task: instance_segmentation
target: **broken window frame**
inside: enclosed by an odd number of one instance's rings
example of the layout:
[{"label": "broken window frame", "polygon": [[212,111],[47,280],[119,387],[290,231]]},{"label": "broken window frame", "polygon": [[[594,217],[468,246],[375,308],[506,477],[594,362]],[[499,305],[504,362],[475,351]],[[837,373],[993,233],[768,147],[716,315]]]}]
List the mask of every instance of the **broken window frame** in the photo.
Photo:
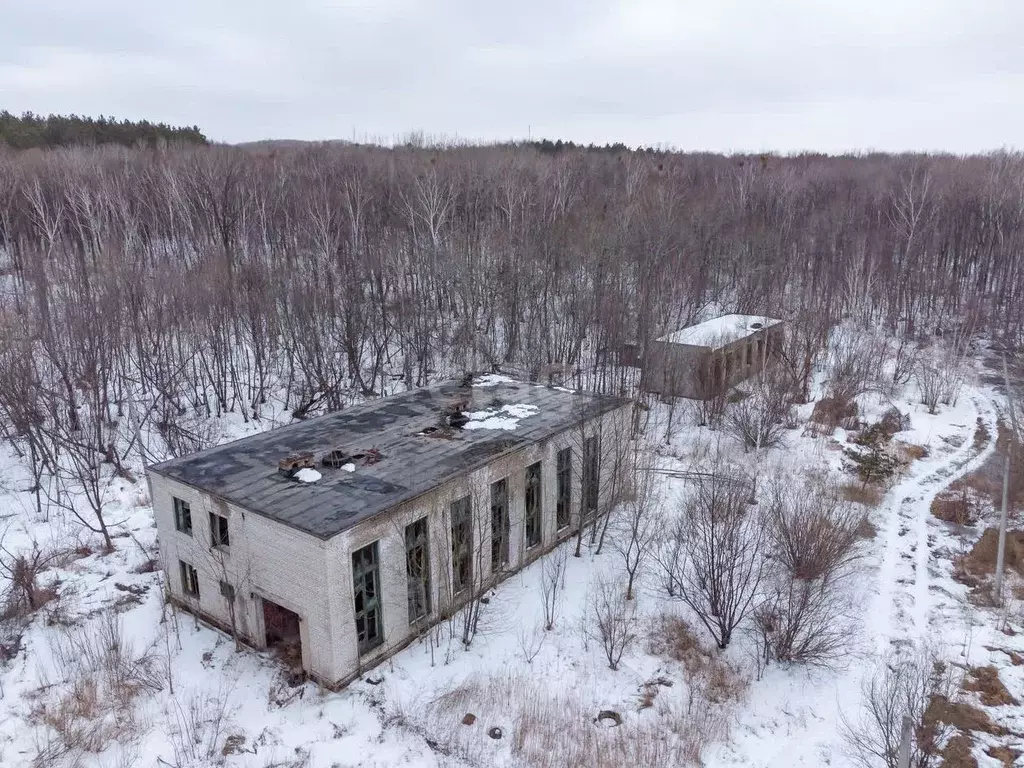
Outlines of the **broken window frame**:
[{"label": "broken window frame", "polygon": [[510,531],[509,508],[508,478],[503,478],[492,483],[490,488],[491,506],[491,567],[492,573],[498,573],[509,564],[509,535]]},{"label": "broken window frame", "polygon": [[172,497],[174,514],[175,526],[176,530],[189,536],[193,536],[193,529],[190,505],[189,503],[177,497]]},{"label": "broken window frame", "polygon": [[209,517],[211,540],[211,547],[229,548],[230,543],[230,537],[227,516],[214,512],[210,512]]},{"label": "broken window frame", "polygon": [[188,597],[200,599],[200,590],[198,577],[198,573],[195,567],[183,560],[179,560],[179,572],[183,594]]},{"label": "broken window frame", "polygon": [[352,552],[353,609],[358,653],[362,656],[380,646],[384,641],[380,587],[379,550],[377,541]]},{"label": "broken window frame", "polygon": [[557,481],[556,512],[556,529],[560,532],[571,525],[572,481],[572,447],[566,447],[557,453],[556,477]]},{"label": "broken window frame", "polygon": [[472,558],[473,545],[472,512],[471,497],[467,495],[454,501],[450,506],[450,518],[452,557],[452,596],[457,596],[471,586],[473,577]]},{"label": "broken window frame", "polygon": [[524,478],[525,489],[524,498],[525,517],[524,524],[524,533],[526,550],[540,545],[542,538],[543,504],[542,463],[538,461],[525,467]]},{"label": "broken window frame", "polygon": [[423,517],[405,526],[406,568],[408,600],[408,620],[411,625],[429,616],[431,612],[429,534],[428,517]]},{"label": "broken window frame", "polygon": [[583,454],[581,484],[581,525],[583,520],[588,519],[597,513],[599,500],[600,464],[600,445],[598,436],[594,435],[583,439]]}]

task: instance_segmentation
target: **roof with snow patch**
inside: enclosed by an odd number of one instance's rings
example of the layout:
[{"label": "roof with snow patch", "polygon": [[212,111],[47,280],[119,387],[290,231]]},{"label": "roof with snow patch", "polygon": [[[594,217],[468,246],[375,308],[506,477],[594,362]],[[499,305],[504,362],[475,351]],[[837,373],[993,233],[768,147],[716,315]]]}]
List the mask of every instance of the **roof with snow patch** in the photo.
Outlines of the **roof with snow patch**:
[{"label": "roof with snow patch", "polygon": [[[578,394],[566,389],[518,382],[499,376],[485,376],[466,387],[454,382],[405,392],[253,435],[200,452],[151,466],[148,471],[186,484],[224,500],[322,538],[328,538],[508,453],[566,431],[583,417],[595,417],[629,402],[622,398]],[[323,476],[314,482],[298,482],[279,471],[278,462],[289,455],[313,453],[315,468]],[[335,468],[323,466],[320,457],[336,449],[354,455],[375,448],[382,458],[375,463],[347,462]],[[468,400],[461,411],[468,420],[461,428],[440,430],[444,437],[424,434],[442,423],[450,403]]]},{"label": "roof with snow patch", "polygon": [[736,314],[728,314],[682,329],[657,339],[656,341],[713,348],[718,348],[775,325],[780,324],[781,320],[767,317]]}]

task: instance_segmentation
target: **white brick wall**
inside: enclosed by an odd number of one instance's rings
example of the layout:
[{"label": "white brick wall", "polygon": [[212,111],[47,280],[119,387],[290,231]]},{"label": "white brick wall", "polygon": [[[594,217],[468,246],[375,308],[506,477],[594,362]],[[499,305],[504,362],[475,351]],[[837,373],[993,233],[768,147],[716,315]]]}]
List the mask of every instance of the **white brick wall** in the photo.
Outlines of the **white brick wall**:
[{"label": "white brick wall", "polygon": [[[327,591],[327,542],[261,516],[221,502],[191,487],[157,475],[150,475],[154,511],[159,533],[161,565],[167,575],[172,594],[184,603],[195,607],[196,601],[182,593],[179,559],[189,563],[198,571],[200,587],[199,611],[225,626],[230,626],[230,616],[226,599],[221,595],[219,584],[226,568],[228,580],[236,589],[238,625],[243,636],[256,646],[264,645],[261,596],[297,613],[300,617],[305,669],[327,681],[342,675],[333,665],[333,655],[330,651],[334,643]],[[208,513],[228,514],[230,545],[224,555],[212,550]],[[190,503],[193,528],[192,537],[175,530],[173,503],[174,496]]]},{"label": "white brick wall", "polygon": [[[578,428],[508,456],[326,541],[255,514],[221,504],[191,487],[151,474],[154,507],[160,538],[161,559],[174,596],[185,603],[193,602],[182,593],[178,563],[182,559],[198,568],[200,581],[200,611],[226,626],[229,622],[228,606],[219,589],[221,559],[210,551],[208,512],[228,508],[231,548],[224,561],[237,588],[243,634],[258,647],[264,643],[260,595],[296,612],[301,618],[304,668],[328,683],[345,681],[390,655],[425,628],[422,621],[412,630],[408,621],[404,526],[422,517],[428,516],[431,580],[431,621],[451,610],[450,503],[468,494],[473,496],[475,567],[490,581],[490,483],[508,477],[510,529],[508,575],[553,546],[556,540],[557,451],[573,446],[572,521],[568,531],[576,530],[581,504],[581,439]],[[351,554],[374,541],[378,542],[384,643],[360,659],[356,642]],[[542,545],[525,551],[525,467],[542,460]],[[630,411],[628,405],[603,416],[602,454],[608,454],[613,438],[623,434],[617,423],[628,422]],[[191,503],[194,536],[190,537],[174,530],[173,496]],[[587,435],[598,430],[595,424],[587,426]]]}]

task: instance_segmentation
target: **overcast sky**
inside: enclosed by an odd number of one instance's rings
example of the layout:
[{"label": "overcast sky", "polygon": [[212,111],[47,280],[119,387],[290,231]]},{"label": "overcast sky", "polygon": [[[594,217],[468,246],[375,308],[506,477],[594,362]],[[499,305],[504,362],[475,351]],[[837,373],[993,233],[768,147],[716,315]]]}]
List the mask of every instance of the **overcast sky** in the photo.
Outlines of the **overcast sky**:
[{"label": "overcast sky", "polygon": [[470,139],[563,138],[583,142],[667,145],[686,150],[863,150],[939,149],[962,152],[1024,146],[1024,2],[1018,0],[521,0],[499,3],[482,0],[174,0],[153,4],[140,0],[0,0],[0,108],[152,119],[199,126],[214,140],[236,142],[266,138],[391,140],[412,131]]}]

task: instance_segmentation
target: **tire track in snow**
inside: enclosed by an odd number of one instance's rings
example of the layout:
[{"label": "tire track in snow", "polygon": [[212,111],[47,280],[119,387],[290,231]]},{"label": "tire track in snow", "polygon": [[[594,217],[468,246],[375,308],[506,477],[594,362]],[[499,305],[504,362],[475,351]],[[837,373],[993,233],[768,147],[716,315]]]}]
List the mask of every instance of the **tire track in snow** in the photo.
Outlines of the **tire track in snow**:
[{"label": "tire track in snow", "polygon": [[926,473],[914,474],[896,485],[888,494],[892,499],[883,527],[885,547],[878,574],[879,585],[875,607],[882,619],[876,640],[877,651],[884,654],[890,646],[903,648],[917,644],[928,636],[932,603],[929,591],[929,574],[933,537],[931,533],[931,503],[935,496],[957,479],[983,463],[992,449],[995,432],[995,412],[991,402],[974,397],[972,418],[981,417],[990,430],[990,444],[980,451],[976,451],[971,440],[965,438],[962,444],[929,466]]}]

